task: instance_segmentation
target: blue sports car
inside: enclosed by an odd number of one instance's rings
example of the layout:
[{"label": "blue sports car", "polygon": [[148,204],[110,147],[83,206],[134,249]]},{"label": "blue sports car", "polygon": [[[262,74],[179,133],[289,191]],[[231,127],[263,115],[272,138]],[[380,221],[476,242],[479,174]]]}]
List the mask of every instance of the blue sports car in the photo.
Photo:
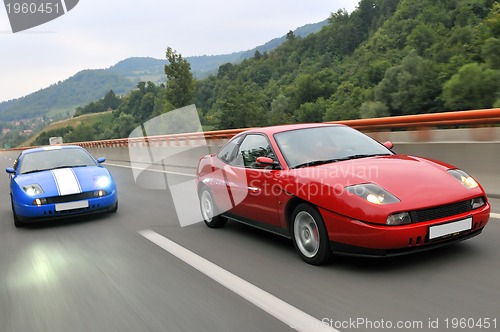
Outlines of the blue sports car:
[{"label": "blue sports car", "polygon": [[19,227],[28,222],[68,217],[87,214],[117,211],[118,205],[117,190],[112,176],[107,169],[100,164],[106,160],[104,158],[94,159],[89,152],[78,146],[66,145],[68,146],[53,146],[28,149],[23,151],[16,160],[13,168],[7,168],[6,172],[10,174],[10,188],[11,202],[15,226]]}]

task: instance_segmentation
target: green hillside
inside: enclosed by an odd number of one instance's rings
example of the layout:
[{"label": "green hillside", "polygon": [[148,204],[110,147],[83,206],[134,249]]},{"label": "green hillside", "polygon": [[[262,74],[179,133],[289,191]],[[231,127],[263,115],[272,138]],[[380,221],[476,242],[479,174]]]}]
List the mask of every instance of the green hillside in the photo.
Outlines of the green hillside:
[{"label": "green hillside", "polygon": [[[96,136],[98,137],[97,133],[102,126],[109,126],[113,119],[111,111],[95,114],[88,114],[77,117],[59,121],[48,126],[41,132],[20,144],[22,146],[37,146],[49,144],[49,137],[66,137],[69,141],[74,142],[79,141],[80,137],[84,141],[94,140]],[[87,136],[82,136],[77,138],[72,137],[74,130],[85,132]]]},{"label": "green hillside", "polygon": [[22,98],[6,102],[0,103],[0,121],[11,121],[46,116],[50,111],[58,113],[65,112],[71,114],[75,107],[103,97],[106,93],[112,89],[118,94],[122,94],[130,91],[137,84],[115,74],[110,73],[104,70],[84,70],[64,81],[54,84],[49,87]]},{"label": "green hillside", "polygon": [[351,15],[341,11],[333,14],[329,25],[318,33],[302,39],[291,36],[284,45],[272,52],[245,61],[239,66],[222,66],[217,76],[201,82],[197,90],[196,102],[208,124],[213,128],[228,128],[249,127],[288,122],[310,122],[473,109],[492,107],[499,104],[500,80],[499,38],[500,10],[498,2],[487,0],[420,0],[363,0]]}]

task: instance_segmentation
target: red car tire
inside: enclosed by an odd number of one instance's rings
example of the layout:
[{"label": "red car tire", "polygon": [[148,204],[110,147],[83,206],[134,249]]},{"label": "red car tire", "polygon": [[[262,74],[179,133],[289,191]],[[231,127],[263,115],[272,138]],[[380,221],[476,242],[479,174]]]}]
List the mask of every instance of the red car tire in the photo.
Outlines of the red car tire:
[{"label": "red car tire", "polygon": [[314,206],[304,203],[300,203],[294,210],[292,214],[291,225],[292,237],[294,245],[302,259],[307,263],[314,265],[321,265],[327,262],[330,257],[330,251],[328,235],[323,219],[320,214]]},{"label": "red car tire", "polygon": [[225,218],[219,215],[217,207],[214,202],[212,194],[210,190],[205,186],[201,191],[199,198],[200,198],[200,210],[204,223],[210,228],[219,228],[224,227],[227,222],[227,218]]}]

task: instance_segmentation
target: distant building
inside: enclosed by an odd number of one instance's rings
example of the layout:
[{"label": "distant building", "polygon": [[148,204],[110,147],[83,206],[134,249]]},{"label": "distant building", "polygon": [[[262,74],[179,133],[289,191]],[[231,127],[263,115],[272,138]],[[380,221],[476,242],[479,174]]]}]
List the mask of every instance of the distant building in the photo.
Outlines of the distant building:
[{"label": "distant building", "polygon": [[50,145],[54,145],[63,144],[63,140],[62,137],[50,137],[49,139],[49,143]]}]

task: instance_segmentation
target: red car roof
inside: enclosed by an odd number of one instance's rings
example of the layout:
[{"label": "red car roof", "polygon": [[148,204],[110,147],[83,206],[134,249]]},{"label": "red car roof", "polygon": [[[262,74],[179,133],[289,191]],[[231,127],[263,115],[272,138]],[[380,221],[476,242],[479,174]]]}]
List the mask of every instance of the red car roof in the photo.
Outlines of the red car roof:
[{"label": "red car roof", "polygon": [[321,127],[336,126],[340,127],[345,125],[337,124],[314,123],[303,123],[299,124],[293,124],[273,126],[256,128],[250,129],[242,133],[247,133],[256,132],[265,133],[269,135],[272,135],[276,133],[294,130],[308,128]]}]

